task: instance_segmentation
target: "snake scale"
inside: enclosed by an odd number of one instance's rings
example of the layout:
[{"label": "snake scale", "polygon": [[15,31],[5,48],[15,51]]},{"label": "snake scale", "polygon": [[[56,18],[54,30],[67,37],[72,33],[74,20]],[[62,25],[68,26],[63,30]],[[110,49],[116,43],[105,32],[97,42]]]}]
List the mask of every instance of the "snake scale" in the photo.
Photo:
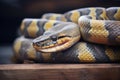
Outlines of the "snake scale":
[{"label": "snake scale", "polygon": [[49,13],[44,14],[40,19],[27,18],[23,20],[20,27],[21,35],[21,36],[16,39],[13,46],[13,49],[15,53],[15,58],[17,62],[23,62],[27,61],[38,62],[38,63],[42,62],[69,63],[93,62],[120,62],[120,20],[120,7],[112,7],[105,9],[107,8],[99,7],[90,7],[86,8],[83,8],[69,11],[63,14]]}]

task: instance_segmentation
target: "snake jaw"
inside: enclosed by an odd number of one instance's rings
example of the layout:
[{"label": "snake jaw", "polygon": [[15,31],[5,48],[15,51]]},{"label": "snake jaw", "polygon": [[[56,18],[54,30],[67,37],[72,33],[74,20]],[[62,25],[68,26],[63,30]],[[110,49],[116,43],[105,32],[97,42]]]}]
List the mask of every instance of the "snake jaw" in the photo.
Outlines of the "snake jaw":
[{"label": "snake jaw", "polygon": [[61,38],[59,38],[55,40],[56,39],[52,40],[48,40],[50,39],[38,42],[33,41],[33,46],[37,51],[46,52],[54,52],[63,50],[67,48],[67,46],[68,48],[71,43],[72,38],[69,36],[64,36]]}]

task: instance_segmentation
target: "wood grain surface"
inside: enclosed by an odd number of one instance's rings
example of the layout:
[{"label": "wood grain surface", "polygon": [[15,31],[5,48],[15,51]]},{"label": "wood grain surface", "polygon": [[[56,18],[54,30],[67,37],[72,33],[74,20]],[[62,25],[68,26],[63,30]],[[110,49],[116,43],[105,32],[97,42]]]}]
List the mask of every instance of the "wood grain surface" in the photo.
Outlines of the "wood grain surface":
[{"label": "wood grain surface", "polygon": [[0,80],[120,80],[120,64],[10,64],[8,65],[0,65]]}]

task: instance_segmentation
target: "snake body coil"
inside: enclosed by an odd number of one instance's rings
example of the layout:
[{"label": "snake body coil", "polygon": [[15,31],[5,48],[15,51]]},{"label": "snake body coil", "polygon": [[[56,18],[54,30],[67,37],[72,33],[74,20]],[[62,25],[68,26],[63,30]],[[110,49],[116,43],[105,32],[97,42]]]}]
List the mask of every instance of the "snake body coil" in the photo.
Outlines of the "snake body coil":
[{"label": "snake body coil", "polygon": [[[21,32],[24,37],[21,37],[15,40],[14,46],[15,56],[17,57],[18,61],[31,60],[37,62],[71,62],[75,63],[82,62],[120,62],[120,51],[119,47],[120,43],[120,17],[120,8],[118,7],[112,7],[107,9],[99,7],[95,7],[97,8],[84,8],[71,11],[67,12],[64,14],[54,14],[54,15],[50,13],[42,16],[42,19],[24,19],[22,23],[20,28]],[[81,35],[83,40],[82,42],[81,40]],[[30,39],[25,39],[25,37],[28,38]],[[119,21],[114,21],[117,20]]]},{"label": "snake body coil", "polygon": [[29,61],[33,61],[39,63],[44,62],[59,63],[63,62],[61,63],[72,63],[89,62],[119,62],[120,60],[120,47],[109,46],[105,46],[101,45],[93,44],[86,42],[79,42],[68,49],[63,51],[57,52],[47,53],[43,52],[39,52],[34,49],[32,45],[32,39],[26,39],[26,38],[22,36],[22,37],[16,39],[14,47],[16,54],[15,53],[17,60],[17,62],[21,62],[29,60]]}]

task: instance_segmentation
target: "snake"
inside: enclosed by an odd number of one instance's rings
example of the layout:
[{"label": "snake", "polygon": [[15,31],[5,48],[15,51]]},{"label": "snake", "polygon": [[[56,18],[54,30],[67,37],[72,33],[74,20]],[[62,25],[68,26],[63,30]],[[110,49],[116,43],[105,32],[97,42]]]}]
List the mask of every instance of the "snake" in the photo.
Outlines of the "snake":
[{"label": "snake", "polygon": [[105,9],[107,8],[99,7],[89,7],[87,8],[82,8],[74,10],[69,11],[63,14],[49,13],[44,14],[40,19],[27,18],[22,21],[20,28],[21,33],[21,37],[17,38],[14,43],[13,45],[13,49],[15,53],[15,58],[19,59],[16,61],[21,61],[21,62],[26,60],[28,61],[43,62],[54,62],[58,63],[59,62],[66,63],[66,62],[70,63],[91,62],[120,62],[120,20],[120,7],[112,7]]}]

